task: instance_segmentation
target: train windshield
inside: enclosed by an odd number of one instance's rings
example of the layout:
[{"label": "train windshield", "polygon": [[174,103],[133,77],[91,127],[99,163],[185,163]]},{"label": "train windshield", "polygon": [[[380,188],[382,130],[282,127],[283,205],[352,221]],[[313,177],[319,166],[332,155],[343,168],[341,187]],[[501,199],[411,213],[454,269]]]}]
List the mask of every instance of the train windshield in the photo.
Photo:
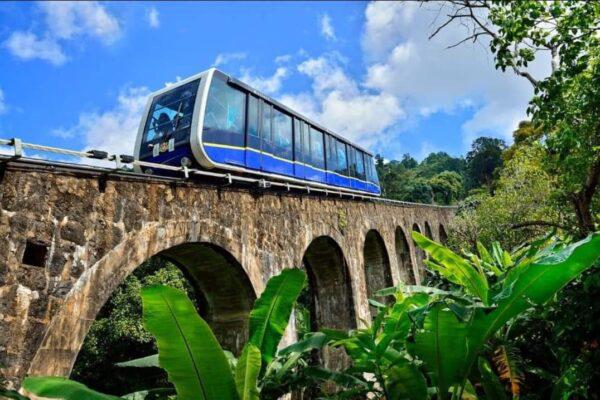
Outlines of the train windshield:
[{"label": "train windshield", "polygon": [[142,146],[140,154],[141,156],[153,153],[152,149],[155,144],[163,143],[173,139],[175,145],[182,143],[188,142],[189,138],[195,101],[200,79],[198,79],[155,97],[150,108],[144,131]]}]

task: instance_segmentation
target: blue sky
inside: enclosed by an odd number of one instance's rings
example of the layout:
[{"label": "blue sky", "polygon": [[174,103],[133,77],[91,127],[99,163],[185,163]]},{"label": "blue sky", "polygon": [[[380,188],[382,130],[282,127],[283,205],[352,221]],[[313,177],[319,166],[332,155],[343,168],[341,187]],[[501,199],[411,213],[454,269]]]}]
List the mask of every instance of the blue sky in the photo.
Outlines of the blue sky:
[{"label": "blue sky", "polygon": [[492,57],[479,45],[467,45],[451,50],[444,48],[465,33],[454,26],[436,40],[428,40],[439,5],[423,6],[416,2],[378,3],[342,2],[242,3],[141,3],[101,2],[61,3],[0,3],[0,138],[19,137],[27,141],[76,149],[103,148],[113,152],[130,153],[142,109],[149,92],[215,65],[315,119],[324,125],[391,159],[408,152],[420,159],[430,152],[442,150],[454,155],[464,154],[473,138],[488,135],[509,139],[512,130],[521,119],[532,91],[524,80],[494,70]]}]

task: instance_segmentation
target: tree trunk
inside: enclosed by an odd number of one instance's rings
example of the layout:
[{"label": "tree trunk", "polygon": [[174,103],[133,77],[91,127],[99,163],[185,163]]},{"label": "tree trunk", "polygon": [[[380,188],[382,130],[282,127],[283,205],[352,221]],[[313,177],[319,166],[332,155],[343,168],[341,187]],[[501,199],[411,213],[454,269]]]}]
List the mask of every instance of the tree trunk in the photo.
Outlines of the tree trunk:
[{"label": "tree trunk", "polygon": [[600,157],[591,165],[584,188],[580,191],[572,195],[571,201],[575,209],[579,230],[582,237],[584,237],[595,230],[593,214],[591,208],[592,204],[593,198],[600,183]]}]

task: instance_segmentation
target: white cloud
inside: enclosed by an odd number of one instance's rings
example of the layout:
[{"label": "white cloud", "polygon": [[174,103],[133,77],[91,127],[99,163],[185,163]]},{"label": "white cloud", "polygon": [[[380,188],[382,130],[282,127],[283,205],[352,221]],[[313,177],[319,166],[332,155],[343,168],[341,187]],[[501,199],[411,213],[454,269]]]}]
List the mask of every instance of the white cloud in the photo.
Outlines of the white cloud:
[{"label": "white cloud", "polygon": [[[378,92],[396,96],[404,105],[411,118],[424,118],[438,112],[451,113],[460,108],[469,107],[477,111],[462,127],[463,141],[467,146],[474,137],[484,134],[498,136],[510,140],[510,134],[518,121],[526,117],[525,110],[533,92],[531,85],[525,80],[510,73],[503,73],[495,69],[493,59],[485,43],[465,43],[453,49],[447,49],[448,45],[453,44],[465,37],[465,28],[458,24],[450,25],[436,38],[429,40],[439,8],[414,2],[375,2],[368,5],[365,12],[366,21],[362,39],[362,45],[365,56],[369,63],[364,83],[367,87]],[[538,62],[532,66],[533,73],[540,78],[550,72],[545,64]],[[442,11],[440,18],[445,15]]]},{"label": "white cloud", "polygon": [[6,112],[7,108],[5,103],[5,99],[3,90],[1,88],[0,91],[0,114],[2,114]]},{"label": "white cloud", "polygon": [[232,53],[222,53],[218,54],[213,63],[214,66],[218,66],[229,63],[229,62],[242,60],[246,58],[247,57],[247,53],[243,52],[234,52]]},{"label": "white cloud", "polygon": [[286,55],[281,55],[276,57],[274,61],[278,64],[281,64],[289,62],[292,58],[292,55],[290,54],[284,54]]},{"label": "white cloud", "polygon": [[68,60],[63,50],[62,43],[81,37],[93,37],[99,39],[106,44],[110,44],[119,38],[122,30],[116,17],[110,14],[103,5],[93,1],[87,2],[76,2],[49,1],[38,3],[38,7],[44,16],[45,26],[42,32],[38,34],[28,31],[14,31],[3,44],[12,54],[23,60],[41,59],[49,62],[54,65],[62,65]]},{"label": "white cloud", "polygon": [[174,85],[182,80],[183,79],[179,76],[176,76],[175,79],[175,81],[168,81],[164,83],[165,87],[169,87]]},{"label": "white cloud", "polygon": [[158,28],[160,25],[159,13],[155,7],[153,7],[148,10],[146,15],[148,23],[151,28]]},{"label": "white cloud", "polygon": [[324,37],[328,40],[332,41],[336,40],[336,34],[331,22],[331,19],[328,14],[325,14],[320,17],[320,27],[322,36]]},{"label": "white cloud", "polygon": [[95,149],[107,151],[111,154],[133,154],[136,136],[146,102],[150,91],[145,87],[124,89],[118,96],[116,105],[112,108],[101,112],[85,112],[80,114],[78,122],[75,126],[65,129],[61,127],[52,133],[69,138],[82,138],[84,145],[84,150]]},{"label": "white cloud", "polygon": [[288,69],[284,67],[278,67],[274,73],[274,74],[269,77],[264,77],[256,76],[252,75],[251,71],[247,69],[242,69],[242,74],[241,81],[242,81],[257,89],[258,90],[267,94],[273,94],[277,93],[280,89],[282,84],[283,79],[288,76]]},{"label": "white cloud", "polygon": [[306,60],[298,66],[298,71],[312,79],[312,89],[310,93],[288,94],[280,96],[280,101],[292,108],[306,115],[334,131],[339,133],[363,146],[370,146],[384,142],[388,137],[385,131],[403,118],[404,113],[400,104],[394,96],[388,94],[372,93],[361,88],[356,81],[349,77],[343,70],[339,56],[332,54],[328,54]]},{"label": "white cloud", "polygon": [[76,37],[85,35],[99,38],[107,43],[112,43],[118,38],[121,32],[120,24],[116,18],[108,12],[104,6],[95,1],[85,2],[75,2],[50,1],[38,3],[40,8],[45,15],[45,18],[48,29],[52,36],[61,39],[72,39]]},{"label": "white cloud", "polygon": [[56,41],[48,38],[41,39],[31,32],[24,32],[18,31],[12,33],[9,37],[3,44],[13,55],[23,60],[28,60],[39,59],[47,61],[55,65],[62,65],[67,59],[60,46]]}]

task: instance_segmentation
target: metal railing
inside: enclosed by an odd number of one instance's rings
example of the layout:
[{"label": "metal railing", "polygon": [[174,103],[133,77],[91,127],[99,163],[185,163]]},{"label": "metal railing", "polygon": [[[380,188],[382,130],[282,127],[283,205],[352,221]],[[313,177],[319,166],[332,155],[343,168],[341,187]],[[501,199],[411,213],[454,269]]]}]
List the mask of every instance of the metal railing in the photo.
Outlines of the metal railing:
[{"label": "metal railing", "polygon": [[[17,137],[12,139],[0,139],[0,146],[7,146],[12,148],[13,154],[0,154],[0,158],[5,163],[16,160],[33,163],[66,166],[73,168],[83,167],[101,172],[108,172],[121,175],[129,175],[156,180],[157,176],[137,173],[123,169],[127,166],[143,167],[172,172],[182,175],[173,179],[178,180],[188,180],[193,176],[201,176],[224,180],[228,184],[239,182],[254,185],[262,189],[271,187],[283,189],[289,191],[296,190],[305,192],[309,194],[316,193],[343,198],[355,199],[406,206],[419,207],[446,208],[456,208],[456,206],[448,206],[409,202],[331,189],[274,180],[267,180],[263,178],[254,178],[221,172],[215,172],[191,168],[185,166],[179,167],[136,160],[132,155],[112,154],[100,150],[78,151],[49,146],[26,143]],[[61,155],[87,159],[105,161],[114,163],[115,167],[110,168],[78,163],[73,163],[25,157],[23,149],[28,149]]]}]

